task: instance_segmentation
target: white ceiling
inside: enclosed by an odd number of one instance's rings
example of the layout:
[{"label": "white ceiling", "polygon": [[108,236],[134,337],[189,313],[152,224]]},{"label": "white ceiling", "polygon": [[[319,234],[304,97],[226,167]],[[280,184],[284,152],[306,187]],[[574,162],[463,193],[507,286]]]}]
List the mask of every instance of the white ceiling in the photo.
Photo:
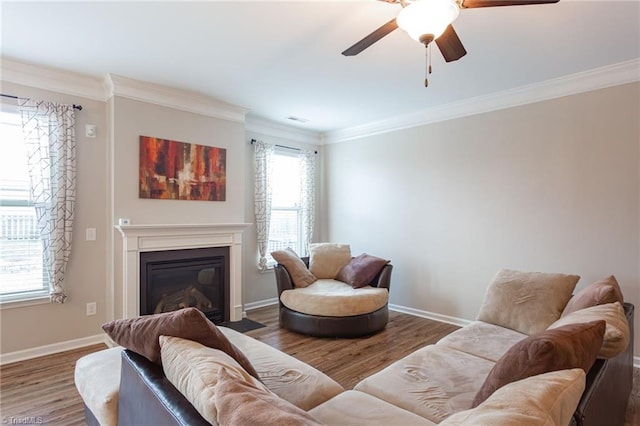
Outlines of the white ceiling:
[{"label": "white ceiling", "polygon": [[[469,53],[460,60],[447,64],[434,48],[429,88],[424,88],[425,48],[398,29],[356,57],[344,57],[339,53],[396,15],[401,6],[373,0],[347,1],[226,1],[174,2],[156,1],[134,2],[33,2],[1,0],[1,52],[3,57],[103,78],[107,73],[198,92],[250,110],[250,115],[319,132],[343,129],[453,102],[635,59],[640,57],[640,0],[614,1],[561,0],[558,4],[463,10],[453,25]],[[302,125],[286,120],[290,115],[310,120]]]}]

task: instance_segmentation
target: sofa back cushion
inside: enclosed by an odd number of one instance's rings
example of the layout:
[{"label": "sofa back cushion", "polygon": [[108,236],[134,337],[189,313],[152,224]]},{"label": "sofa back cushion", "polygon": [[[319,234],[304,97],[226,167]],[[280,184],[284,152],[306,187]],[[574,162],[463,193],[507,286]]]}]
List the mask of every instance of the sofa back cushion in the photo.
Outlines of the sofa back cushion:
[{"label": "sofa back cushion", "polygon": [[193,341],[169,336],[160,336],[161,353],[163,370],[167,378],[194,407],[202,417],[215,426],[218,424],[217,419],[218,415],[215,403],[216,395],[215,387],[218,379],[218,373],[221,368],[225,368],[229,374],[252,383],[257,387],[265,388],[260,382],[248,373],[232,358],[222,351],[210,348]]},{"label": "sofa back cushion", "polygon": [[488,288],[477,318],[478,320],[509,328],[530,335],[544,330],[559,317],[568,302],[580,276],[555,273],[523,272],[506,269],[502,269],[497,274]]},{"label": "sofa back cushion", "polygon": [[335,279],[341,269],[351,261],[351,254],[350,245],[346,244],[324,243],[310,244],[309,249],[310,256],[309,265],[310,272],[318,279]]},{"label": "sofa back cushion", "polygon": [[566,325],[552,330],[547,330],[518,342],[501,357],[489,373],[474,399],[471,407],[477,407],[497,390],[506,384],[532,376],[558,370],[580,368],[586,372],[591,368],[602,345],[605,328],[605,322],[600,320],[587,323]]},{"label": "sofa back cushion", "polygon": [[629,344],[630,338],[630,333],[629,326],[623,306],[618,302],[600,305],[594,306],[578,310],[564,316],[550,325],[548,329],[555,329],[570,324],[584,323],[590,321],[604,320],[606,324],[603,343],[597,357],[606,359],[614,357],[624,351]]},{"label": "sofa back cushion", "polygon": [[254,381],[245,379],[229,371],[225,368],[221,368],[218,372],[217,382],[215,386],[215,407],[217,411],[217,420],[220,425],[275,425],[298,426],[320,426],[319,422],[306,412],[287,401],[279,397]]},{"label": "sofa back cushion", "polygon": [[591,284],[574,295],[569,301],[562,314],[564,316],[581,309],[599,305],[617,302],[624,303],[622,292],[617,281],[613,275]]},{"label": "sofa back cushion", "polygon": [[440,426],[466,426],[489,425],[518,426],[524,425],[535,426],[565,425],[569,424],[580,399],[585,388],[585,372],[581,369],[572,369],[551,372],[526,378],[506,385],[495,392],[485,401],[476,408],[456,413],[440,423]]},{"label": "sofa back cushion", "polygon": [[271,255],[277,262],[283,265],[291,277],[294,287],[299,288],[304,288],[315,282],[317,279],[310,271],[298,255],[290,248],[285,248],[287,249],[272,252]]}]

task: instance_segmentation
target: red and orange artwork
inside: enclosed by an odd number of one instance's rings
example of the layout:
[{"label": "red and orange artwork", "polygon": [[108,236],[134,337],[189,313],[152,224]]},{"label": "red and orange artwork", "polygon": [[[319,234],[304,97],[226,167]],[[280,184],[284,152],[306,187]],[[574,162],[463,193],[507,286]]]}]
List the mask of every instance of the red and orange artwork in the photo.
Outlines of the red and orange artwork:
[{"label": "red and orange artwork", "polygon": [[139,198],[214,201],[226,201],[226,149],[181,142],[145,136],[140,136]]}]

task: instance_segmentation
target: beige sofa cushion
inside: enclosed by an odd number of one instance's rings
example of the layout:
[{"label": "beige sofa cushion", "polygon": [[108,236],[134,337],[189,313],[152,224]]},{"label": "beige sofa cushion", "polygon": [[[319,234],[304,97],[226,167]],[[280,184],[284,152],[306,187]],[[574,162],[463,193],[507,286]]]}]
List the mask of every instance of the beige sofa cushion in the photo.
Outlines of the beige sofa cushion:
[{"label": "beige sofa cushion", "polygon": [[218,378],[215,388],[215,402],[217,413],[217,420],[220,425],[272,425],[295,426],[321,426],[311,415],[274,394],[262,386],[258,386],[252,381],[246,381],[229,372],[225,368],[221,368],[218,373]]},{"label": "beige sofa cushion", "polygon": [[564,316],[570,313],[581,309],[603,304],[619,302],[622,303],[624,302],[622,293],[616,278],[612,275],[589,285],[574,295],[569,301],[562,314]]},{"label": "beige sofa cushion", "polygon": [[307,364],[268,345],[229,328],[219,327],[222,332],[251,360],[259,375],[261,381],[266,387],[277,395],[304,410],[308,410],[328,400],[334,396],[344,391],[343,387],[326,375]]},{"label": "beige sofa cushion", "polygon": [[217,425],[217,411],[215,403],[216,394],[215,387],[220,369],[225,368],[232,376],[252,383],[262,389],[266,389],[263,384],[248,373],[232,358],[222,351],[208,347],[196,342],[176,337],[160,336],[161,355],[163,369],[167,378],[194,407],[202,417],[213,425]]},{"label": "beige sofa cushion", "polygon": [[486,322],[505,327],[530,335],[544,330],[559,317],[568,302],[580,276],[554,273],[525,272],[503,269],[496,276],[488,288],[477,319]]},{"label": "beige sofa cushion", "polygon": [[475,321],[470,324],[451,333],[437,342],[437,345],[442,345],[496,362],[515,344],[527,337],[527,335],[507,328],[480,321]]},{"label": "beige sofa cushion", "polygon": [[309,269],[312,274],[319,279],[335,279],[340,270],[351,261],[351,254],[350,245],[346,244],[322,243],[316,243],[309,246]]},{"label": "beige sofa cushion", "polygon": [[388,301],[388,290],[384,288],[378,288],[367,286],[356,289],[342,282],[328,279],[320,279],[307,287],[303,288],[283,291],[280,297],[281,302],[288,308],[295,311],[311,315],[338,317],[352,316],[371,313],[385,306]]},{"label": "beige sofa cushion", "polygon": [[297,254],[292,249],[288,248],[284,250],[275,251],[271,253],[272,257],[279,263],[283,265],[291,277],[293,284],[296,288],[301,288],[306,287],[316,281],[317,279],[309,270],[305,264]]},{"label": "beige sofa cushion", "polygon": [[84,403],[102,426],[116,426],[118,417],[118,403],[121,363],[121,354],[123,347],[118,346],[113,348],[103,350],[83,356],[76,363],[74,374],[75,385]]},{"label": "beige sofa cushion", "polygon": [[570,324],[582,323],[592,321],[605,320],[606,326],[603,343],[597,357],[606,359],[614,357],[625,350],[629,344],[630,336],[629,326],[622,305],[618,302],[594,306],[575,311],[566,315],[549,326],[549,330]]},{"label": "beige sofa cushion", "polygon": [[507,385],[498,390],[488,399],[476,408],[456,413],[441,423],[440,426],[468,426],[489,425],[512,426],[563,426],[569,424],[583,392],[585,388],[585,373],[581,368],[580,369],[562,370],[530,377]]},{"label": "beige sofa cushion", "polygon": [[455,412],[469,409],[474,397],[494,363],[485,359],[471,355],[444,346],[430,345],[418,350],[358,383],[354,389],[371,395],[426,418],[437,424]]},{"label": "beige sofa cushion", "polygon": [[313,409],[309,413],[316,419],[326,425],[355,426],[389,425],[416,426],[433,426],[437,424],[415,414],[362,392],[356,391],[347,391]]}]

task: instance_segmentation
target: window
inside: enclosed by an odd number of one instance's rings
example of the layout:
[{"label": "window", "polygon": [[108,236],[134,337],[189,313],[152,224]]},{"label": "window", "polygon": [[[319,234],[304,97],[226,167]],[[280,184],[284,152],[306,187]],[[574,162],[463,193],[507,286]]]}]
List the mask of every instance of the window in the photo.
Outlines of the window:
[{"label": "window", "polygon": [[255,148],[254,205],[258,261],[257,266],[260,271],[265,271],[276,264],[270,255],[271,251],[291,247],[298,255],[305,256],[308,244],[312,241],[314,228],[316,157],[317,151],[283,147],[255,140],[251,141]]},{"label": "window", "polygon": [[0,152],[0,301],[21,300],[49,295],[43,264],[43,245],[37,225],[35,208],[31,196],[26,149],[23,140],[19,114],[3,111],[0,115],[0,139],[2,148]]},{"label": "window", "polygon": [[[303,238],[302,201],[302,166],[298,153],[285,149],[277,148],[272,159],[272,171],[271,180],[272,202],[267,253],[289,247],[299,254],[304,254],[307,248],[302,244]],[[269,253],[267,259],[267,265],[272,266],[276,263]]]}]

